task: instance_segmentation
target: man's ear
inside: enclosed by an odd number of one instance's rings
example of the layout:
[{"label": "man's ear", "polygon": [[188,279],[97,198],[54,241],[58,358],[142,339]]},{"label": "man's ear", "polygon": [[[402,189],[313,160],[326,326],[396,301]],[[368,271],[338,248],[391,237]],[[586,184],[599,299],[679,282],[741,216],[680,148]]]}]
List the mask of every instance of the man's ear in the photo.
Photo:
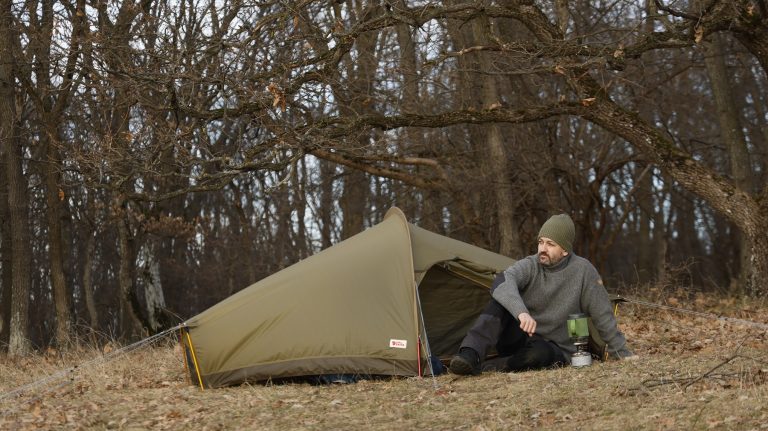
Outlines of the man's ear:
[{"label": "man's ear", "polygon": [[569,255],[569,252],[565,250],[564,251],[563,255],[564,257]]}]

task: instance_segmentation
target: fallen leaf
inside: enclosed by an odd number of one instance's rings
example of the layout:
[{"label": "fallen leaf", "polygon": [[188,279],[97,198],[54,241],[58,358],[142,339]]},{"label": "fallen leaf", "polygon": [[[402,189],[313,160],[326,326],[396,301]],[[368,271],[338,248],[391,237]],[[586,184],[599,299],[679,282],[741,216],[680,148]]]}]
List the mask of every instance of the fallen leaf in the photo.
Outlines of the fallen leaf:
[{"label": "fallen leaf", "polygon": [[700,43],[703,38],[704,32],[702,27],[697,27],[695,31],[694,36],[695,43]]}]

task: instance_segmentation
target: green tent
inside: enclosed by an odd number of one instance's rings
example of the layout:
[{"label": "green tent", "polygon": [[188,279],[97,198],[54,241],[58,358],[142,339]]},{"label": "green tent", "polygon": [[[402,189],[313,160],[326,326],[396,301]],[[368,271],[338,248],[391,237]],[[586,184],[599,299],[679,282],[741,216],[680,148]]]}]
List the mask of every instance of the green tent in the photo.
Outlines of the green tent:
[{"label": "green tent", "polygon": [[392,208],[378,225],[255,283],[187,321],[182,336],[188,368],[200,387],[218,387],[252,381],[335,374],[412,376],[431,374],[430,357],[446,358],[455,353],[463,336],[490,298],[489,289],[495,275],[513,263],[513,259],[419,228],[409,223],[400,209]]}]

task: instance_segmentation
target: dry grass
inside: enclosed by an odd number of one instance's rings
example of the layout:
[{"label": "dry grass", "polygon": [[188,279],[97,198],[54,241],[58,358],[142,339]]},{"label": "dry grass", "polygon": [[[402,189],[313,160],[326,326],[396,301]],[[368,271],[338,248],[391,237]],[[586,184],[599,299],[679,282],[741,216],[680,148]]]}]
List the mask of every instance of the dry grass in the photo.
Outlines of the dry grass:
[{"label": "dry grass", "polygon": [[[16,359],[0,357],[0,397],[14,389],[66,369],[74,364],[90,364],[74,373],[72,382],[66,379],[11,397],[0,398],[0,429],[20,430],[35,429],[185,429],[204,430],[235,429],[456,429],[483,430],[536,428],[585,430],[678,429],[719,429],[768,430],[768,334],[764,328],[626,305],[620,316],[621,325],[641,359],[634,361],[613,361],[582,369],[569,368],[514,374],[486,374],[476,377],[441,376],[435,379],[400,379],[361,382],[349,385],[315,386],[300,384],[237,387],[202,391],[186,382],[180,357],[172,344],[136,351],[103,364],[94,350]],[[768,324],[768,307],[726,300],[680,299],[670,296],[660,300]]]}]

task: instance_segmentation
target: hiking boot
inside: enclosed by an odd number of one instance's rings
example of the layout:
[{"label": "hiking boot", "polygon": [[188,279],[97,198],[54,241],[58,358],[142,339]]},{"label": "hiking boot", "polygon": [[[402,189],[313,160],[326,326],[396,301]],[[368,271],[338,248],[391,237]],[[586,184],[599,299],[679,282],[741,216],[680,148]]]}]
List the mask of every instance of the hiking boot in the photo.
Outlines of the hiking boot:
[{"label": "hiking boot", "polygon": [[464,347],[452,358],[448,369],[454,374],[461,375],[478,375],[481,371],[479,354],[473,348]]}]

